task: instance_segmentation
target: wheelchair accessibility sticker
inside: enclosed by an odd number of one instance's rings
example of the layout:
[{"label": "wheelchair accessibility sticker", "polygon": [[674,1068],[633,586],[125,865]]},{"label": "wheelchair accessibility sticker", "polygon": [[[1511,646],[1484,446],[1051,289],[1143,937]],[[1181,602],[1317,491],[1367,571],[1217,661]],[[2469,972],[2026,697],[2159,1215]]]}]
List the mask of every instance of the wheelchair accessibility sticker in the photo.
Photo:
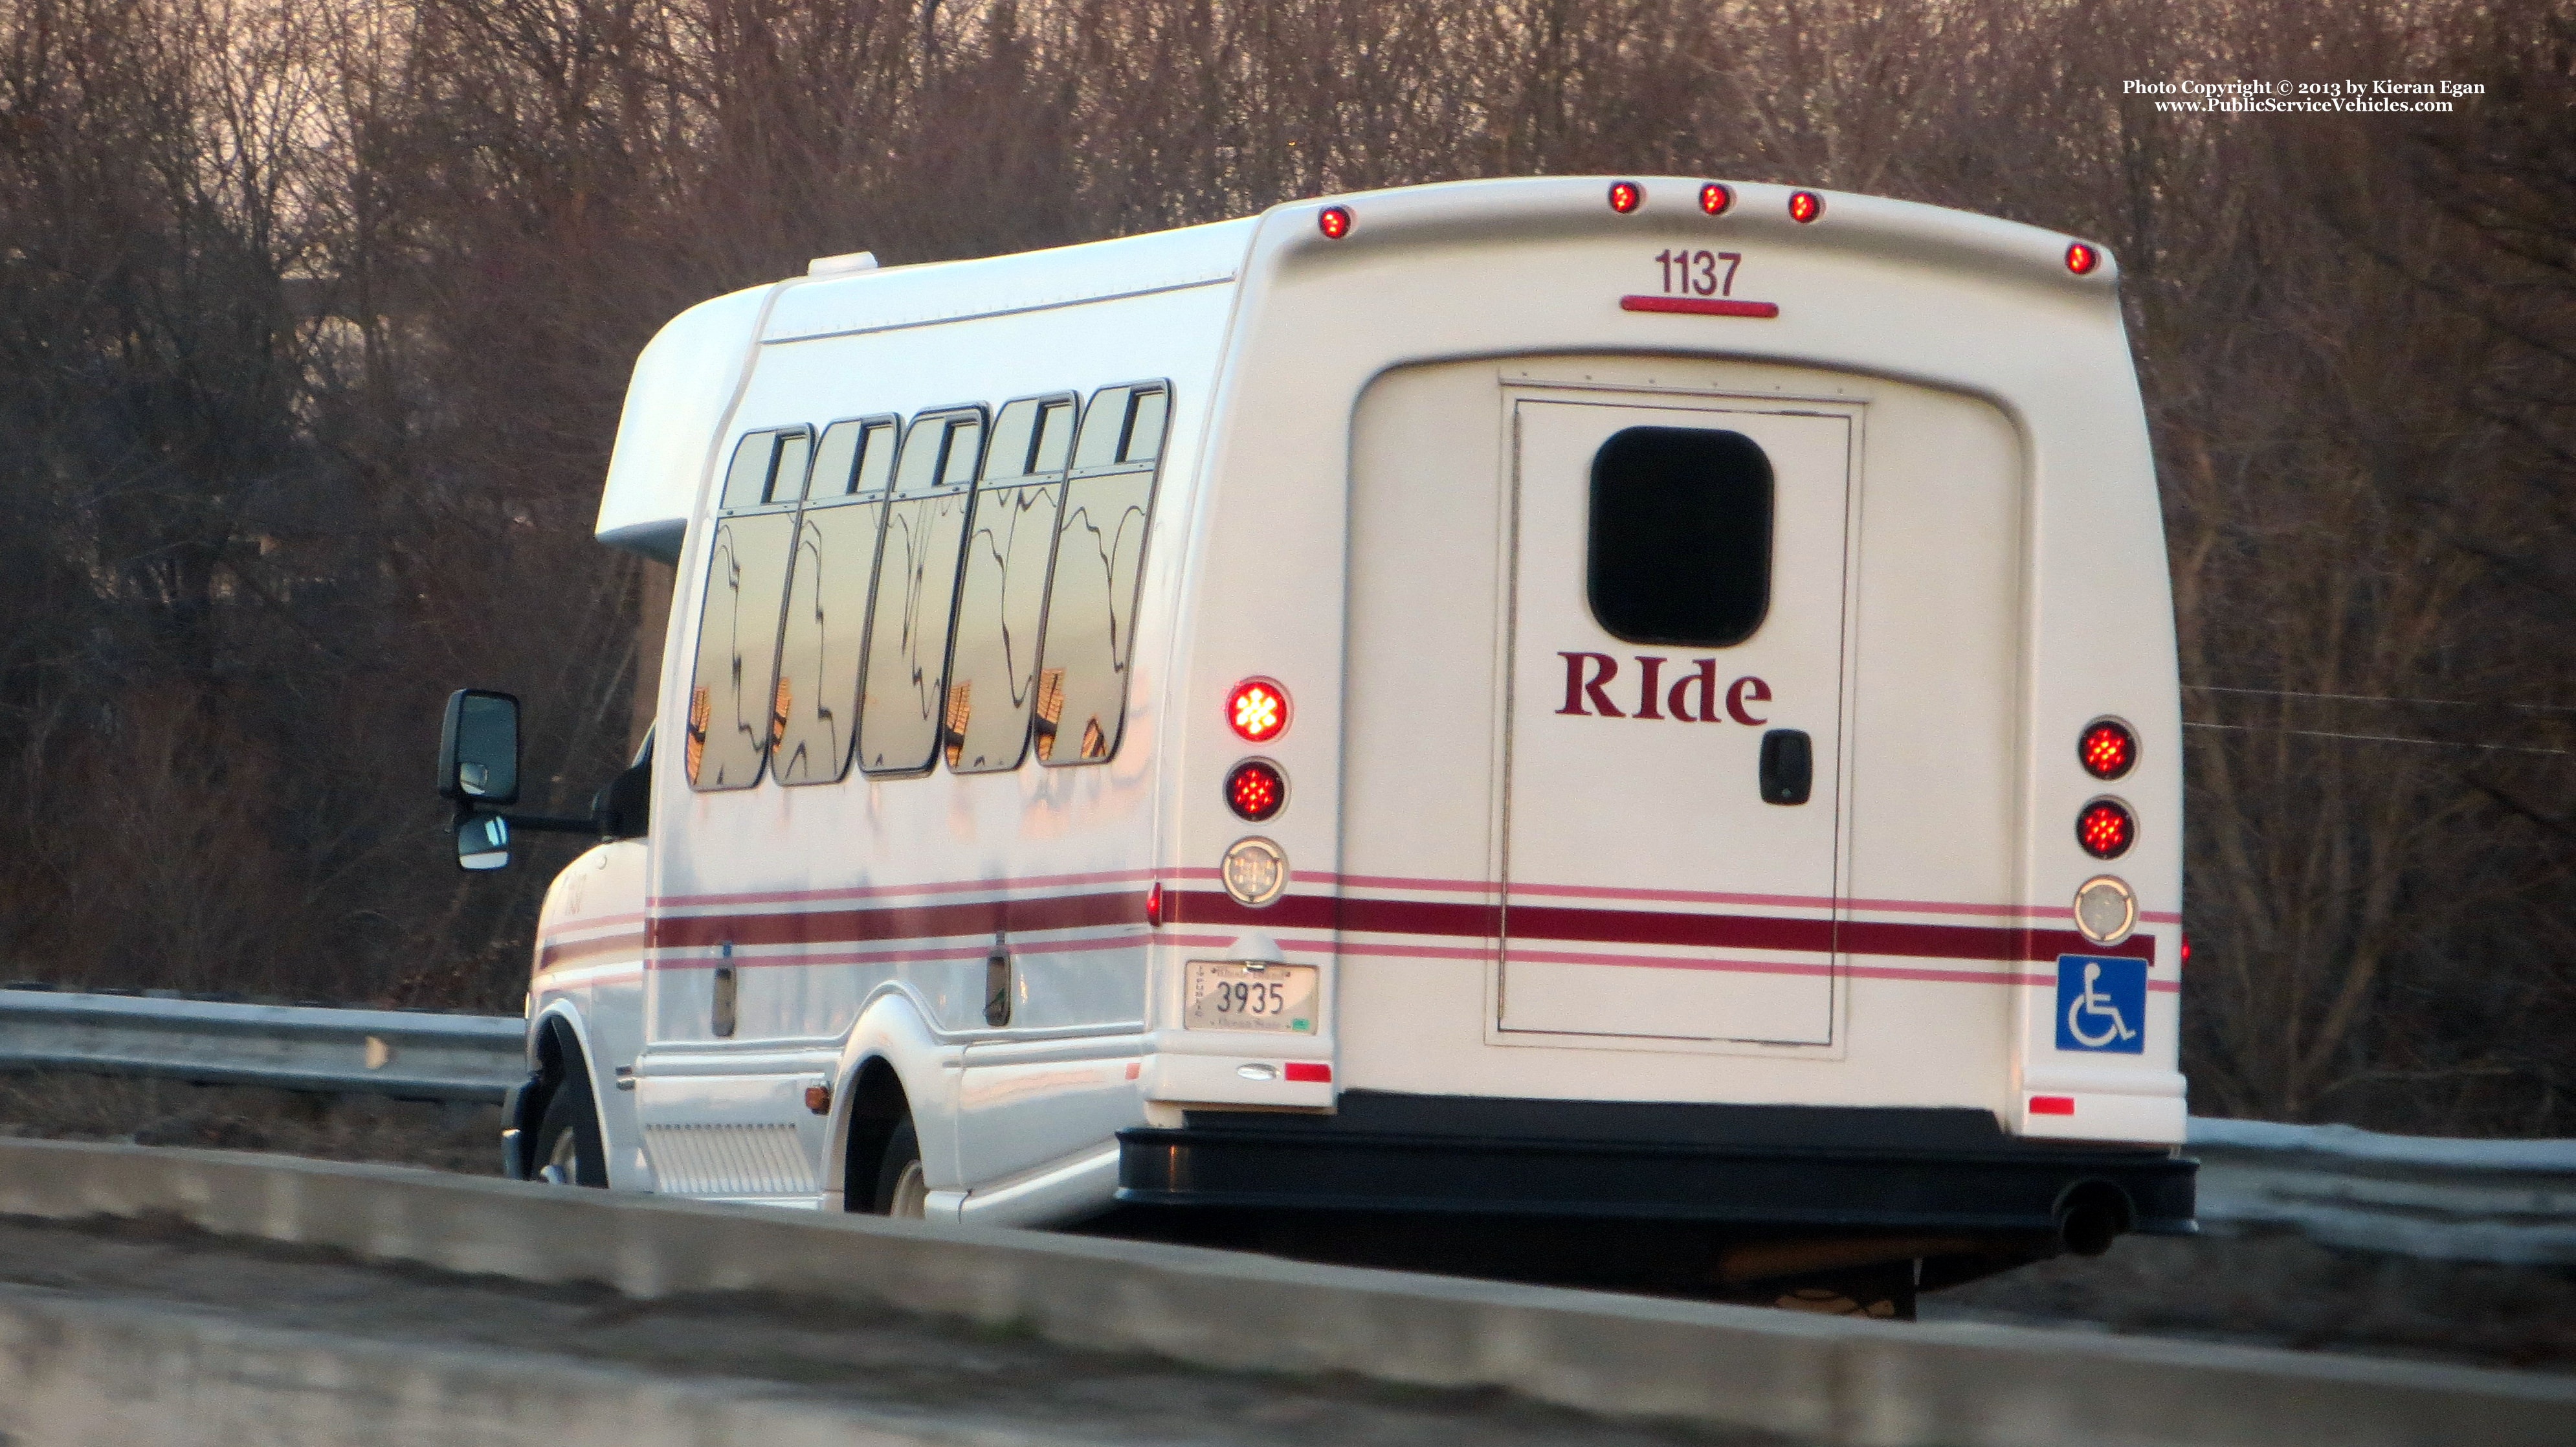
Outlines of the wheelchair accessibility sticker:
[{"label": "wheelchair accessibility sticker", "polygon": [[2130,1053],[2143,1053],[2147,961],[2124,957],[2060,955],[2057,964],[2056,1015],[2056,1047],[2061,1050]]}]

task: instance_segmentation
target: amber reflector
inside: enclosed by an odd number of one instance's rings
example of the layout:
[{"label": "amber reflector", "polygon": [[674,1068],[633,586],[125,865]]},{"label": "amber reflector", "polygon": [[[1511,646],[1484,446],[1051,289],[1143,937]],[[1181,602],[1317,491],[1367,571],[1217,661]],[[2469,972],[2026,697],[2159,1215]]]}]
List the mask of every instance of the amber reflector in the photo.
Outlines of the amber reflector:
[{"label": "amber reflector", "polygon": [[1284,803],[1285,787],[1284,776],[1276,765],[1264,760],[1254,759],[1239,763],[1227,776],[1226,791],[1229,805],[1239,817],[1252,822],[1266,821],[1276,815]]},{"label": "amber reflector", "polygon": [[2080,737],[2079,758],[2087,772],[2102,780],[2116,780],[2127,774],[2135,764],[2138,751],[2136,739],[2127,725],[2106,718],[2089,725]]},{"label": "amber reflector", "polygon": [[2115,800],[2100,799],[2086,806],[2079,816],[2076,830],[2079,843],[2092,856],[2105,860],[2119,857],[2132,845],[2135,834],[2135,821],[2128,808]]}]

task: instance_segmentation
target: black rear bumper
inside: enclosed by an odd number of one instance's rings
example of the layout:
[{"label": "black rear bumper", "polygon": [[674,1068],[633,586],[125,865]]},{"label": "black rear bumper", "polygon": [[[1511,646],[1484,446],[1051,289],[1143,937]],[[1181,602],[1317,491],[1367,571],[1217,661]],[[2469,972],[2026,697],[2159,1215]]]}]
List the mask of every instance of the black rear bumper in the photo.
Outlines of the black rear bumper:
[{"label": "black rear bumper", "polygon": [[1181,1128],[1121,1131],[1119,1202],[1135,1205],[1604,1218],[1708,1223],[1770,1231],[2054,1232],[2070,1202],[2117,1200],[2126,1229],[2155,1234],[2192,1234],[2196,1162],[2165,1149],[2025,1141],[2005,1135],[1983,1110],[1710,1105],[1522,1100],[1349,1091],[1334,1115],[1192,1111]]}]

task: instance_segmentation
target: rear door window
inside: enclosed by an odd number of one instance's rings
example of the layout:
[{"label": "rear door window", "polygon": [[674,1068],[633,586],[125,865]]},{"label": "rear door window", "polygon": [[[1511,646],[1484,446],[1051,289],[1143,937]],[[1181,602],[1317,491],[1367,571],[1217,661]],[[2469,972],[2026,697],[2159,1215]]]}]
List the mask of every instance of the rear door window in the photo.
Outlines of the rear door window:
[{"label": "rear door window", "polygon": [[1586,594],[1593,614],[1604,630],[1629,643],[1722,649],[1745,641],[1761,626],[1770,600],[1774,470],[1761,447],[1739,431],[1639,425],[1619,431],[1603,442],[1591,466]]},{"label": "rear door window", "polygon": [[1169,387],[1158,382],[1101,389],[1083,413],[1056,534],[1036,699],[1035,749],[1042,762],[1057,766],[1101,762],[1112,756],[1121,737],[1143,551],[1169,412]]}]

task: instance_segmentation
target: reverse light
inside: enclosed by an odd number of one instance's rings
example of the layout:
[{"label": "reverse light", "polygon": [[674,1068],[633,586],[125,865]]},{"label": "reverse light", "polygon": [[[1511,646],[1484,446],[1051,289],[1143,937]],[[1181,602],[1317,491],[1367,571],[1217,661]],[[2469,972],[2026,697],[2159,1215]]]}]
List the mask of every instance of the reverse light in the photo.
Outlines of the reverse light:
[{"label": "reverse light", "polygon": [[1319,214],[1317,223],[1319,230],[1327,239],[1341,239],[1350,231],[1352,224],[1352,214],[1344,207],[1332,206],[1324,208]]},{"label": "reverse light", "polygon": [[1226,711],[1229,724],[1241,739],[1256,744],[1267,742],[1283,733],[1289,722],[1289,701],[1286,691],[1272,679],[1256,677],[1239,682],[1228,696]]},{"label": "reverse light", "polygon": [[2079,742],[2079,759],[2086,771],[2095,777],[2106,781],[2119,779],[2129,773],[2137,760],[2138,746],[2134,733],[2127,725],[2115,719],[2104,718],[2089,724],[2081,734]]},{"label": "reverse light", "polygon": [[1634,182],[1622,180],[1613,183],[1608,190],[1608,201],[1611,209],[1618,214],[1632,214],[1640,207],[1644,198],[1644,192],[1641,186]]},{"label": "reverse light", "polygon": [[1720,183],[1711,182],[1703,185],[1698,196],[1701,208],[1705,213],[1713,216],[1725,213],[1733,205],[1734,197],[1730,188]]},{"label": "reverse light", "polygon": [[1822,214],[1824,204],[1819,196],[1810,191],[1800,190],[1792,193],[1788,201],[1788,213],[1792,220],[1801,224],[1812,223]]},{"label": "reverse light", "polygon": [[2065,265],[2070,272],[2079,276],[2089,274],[2099,264],[2100,254],[2094,247],[2082,242],[2071,242],[2065,252]]},{"label": "reverse light", "polygon": [[1263,822],[1275,816],[1285,803],[1285,778],[1278,766],[1265,759],[1248,759],[1236,765],[1225,778],[1227,803],[1239,817],[1250,822]]},{"label": "reverse light", "polygon": [[2076,826],[2077,842],[2093,857],[2108,860],[2124,854],[2134,842],[2136,827],[2134,817],[2128,808],[2117,800],[2104,798],[2094,800],[2080,812]]}]

